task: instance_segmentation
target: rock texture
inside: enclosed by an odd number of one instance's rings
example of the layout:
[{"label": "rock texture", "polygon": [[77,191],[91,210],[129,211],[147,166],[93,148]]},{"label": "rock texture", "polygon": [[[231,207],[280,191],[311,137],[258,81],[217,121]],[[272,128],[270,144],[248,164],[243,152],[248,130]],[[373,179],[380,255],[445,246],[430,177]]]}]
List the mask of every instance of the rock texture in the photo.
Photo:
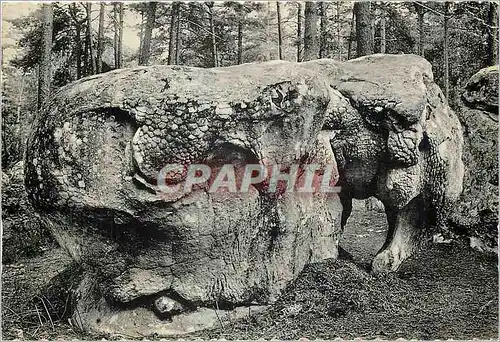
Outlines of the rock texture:
[{"label": "rock texture", "polygon": [[[156,192],[156,177],[166,163],[203,163],[218,167],[225,164],[244,165],[248,163],[281,164],[282,168],[305,163],[334,164],[335,160],[323,128],[330,99],[328,83],[304,66],[281,62],[270,63],[215,69],[158,66],[118,71],[84,79],[60,90],[40,120],[30,140],[26,161],[26,184],[30,198],[41,213],[58,241],[87,271],[86,279],[82,282],[77,321],[86,329],[128,334],[177,333],[182,325],[187,330],[193,329],[193,315],[200,320],[200,310],[210,310],[213,324],[216,311],[244,305],[258,305],[273,302],[289,280],[294,279],[306,264],[336,257],[340,228],[340,204],[335,194],[265,193],[260,187],[251,187],[248,193],[207,192],[203,186],[188,194],[180,193],[166,199]],[[166,176],[171,183],[182,183],[187,175],[179,173]],[[173,309],[165,312],[165,302]],[[143,310],[151,310],[146,319]]]},{"label": "rock texture", "polygon": [[[337,257],[340,230],[350,213],[350,199],[375,196],[384,202],[391,228],[385,245],[373,263],[375,272],[393,271],[414,251],[427,224],[440,223],[452,200],[460,194],[463,169],[461,162],[462,133],[456,116],[450,111],[438,87],[433,83],[430,65],[418,56],[375,55],[344,63],[326,59],[304,63],[272,62],[211,69],[171,66],[156,66],[121,70],[86,78],[61,89],[37,121],[27,149],[25,181],[29,197],[58,241],[86,271],[80,286],[76,321],[85,329],[137,336],[159,333],[163,335],[193,330],[245,312],[240,306],[261,306],[274,302],[281,291],[307,264]],[[210,192],[203,185],[188,193],[160,194],[156,179],[163,166],[177,162],[185,167],[166,174],[166,181],[172,185],[186,183],[186,166],[201,162],[219,170],[225,164],[244,165],[258,163],[268,167],[279,163],[284,171],[295,165],[317,164],[339,170],[341,194],[329,193],[267,192],[267,180],[244,193]]]},{"label": "rock texture", "polygon": [[351,211],[353,198],[362,199],[372,196],[382,201],[388,218],[389,227],[386,242],[372,263],[373,272],[380,273],[394,271],[418,248],[430,239],[429,228],[433,227],[444,228],[448,212],[461,193],[464,169],[461,158],[463,141],[460,123],[454,112],[449,108],[442,92],[434,82],[430,64],[426,60],[416,56],[372,55],[345,62],[342,74],[332,83],[339,99],[346,98],[350,101],[333,101],[339,104],[327,125],[337,133],[331,141],[340,171],[341,198],[343,206],[342,225],[346,223]]},{"label": "rock texture", "polygon": [[483,69],[474,75],[468,82],[464,90],[462,98],[463,102],[458,113],[459,117],[464,129],[464,161],[466,168],[464,183],[464,191],[456,208],[451,217],[450,222],[453,232],[470,237],[472,245],[486,251],[494,251],[498,253],[498,176],[498,66]]}]

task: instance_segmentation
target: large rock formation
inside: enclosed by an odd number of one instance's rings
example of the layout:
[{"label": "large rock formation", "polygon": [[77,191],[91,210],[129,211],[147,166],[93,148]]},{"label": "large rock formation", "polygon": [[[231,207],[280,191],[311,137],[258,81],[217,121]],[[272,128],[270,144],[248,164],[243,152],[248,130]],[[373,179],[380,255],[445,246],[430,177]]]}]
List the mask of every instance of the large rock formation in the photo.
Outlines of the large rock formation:
[{"label": "large rock formation", "polygon": [[332,81],[338,99],[346,98],[350,101],[331,101],[339,104],[326,126],[337,131],[331,142],[340,170],[341,199],[343,206],[342,226],[351,213],[352,198],[362,199],[373,196],[382,201],[388,218],[389,228],[386,241],[372,263],[372,270],[378,274],[397,270],[403,261],[428,240],[431,227],[444,228],[448,212],[461,192],[464,169],[461,158],[463,141],[460,124],[454,112],[449,108],[442,92],[434,82],[430,64],[424,59],[415,56],[371,55],[346,62],[343,66],[344,73]]},{"label": "large rock formation", "polygon": [[464,191],[450,220],[451,227],[455,233],[469,237],[472,245],[484,250],[498,252],[497,242],[498,234],[498,140],[498,66],[483,69],[474,75],[467,83],[462,97],[463,103],[458,111],[459,118],[463,126],[465,142],[464,147],[464,161],[466,168],[464,183]]},{"label": "large rock formation", "polygon": [[[391,232],[374,265],[376,271],[394,271],[414,250],[428,213],[438,218],[462,189],[461,129],[433,81],[429,63],[417,56],[376,55],[342,64],[329,59],[303,63],[271,62],[212,69],[171,66],[156,66],[121,70],[86,78],[61,89],[37,121],[26,153],[26,184],[29,197],[60,244],[84,267],[86,274],[81,284],[75,320],[85,329],[138,336],[155,333],[162,335],[187,331],[213,324],[227,317],[249,312],[244,306],[271,304],[289,281],[296,277],[306,264],[337,257],[342,215],[347,220],[350,198],[376,195],[388,209]],[[246,166],[257,165],[273,171],[244,192],[233,192],[228,184],[223,191],[210,191],[221,178],[203,178],[204,171],[191,173],[190,166],[203,163],[217,173],[233,164],[238,185],[244,183]],[[273,174],[297,171],[297,182],[319,184],[317,176],[332,176],[329,186],[340,180],[342,202],[335,192],[300,192],[281,183],[273,189]],[[205,180],[191,191],[164,191],[189,183],[193,176]],[[314,178],[308,178],[307,170],[312,164],[320,167]]]}]

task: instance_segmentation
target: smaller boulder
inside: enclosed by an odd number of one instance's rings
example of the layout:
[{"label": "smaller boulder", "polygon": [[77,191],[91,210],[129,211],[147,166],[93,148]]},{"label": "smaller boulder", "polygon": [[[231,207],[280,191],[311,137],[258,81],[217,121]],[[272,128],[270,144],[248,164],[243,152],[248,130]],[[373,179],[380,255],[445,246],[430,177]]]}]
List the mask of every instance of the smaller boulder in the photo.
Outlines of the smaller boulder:
[{"label": "smaller boulder", "polygon": [[484,110],[495,115],[491,118],[498,122],[498,107],[499,73],[498,64],[481,70],[471,77],[470,80],[466,83],[465,90],[462,95],[462,99],[467,107],[473,109]]}]

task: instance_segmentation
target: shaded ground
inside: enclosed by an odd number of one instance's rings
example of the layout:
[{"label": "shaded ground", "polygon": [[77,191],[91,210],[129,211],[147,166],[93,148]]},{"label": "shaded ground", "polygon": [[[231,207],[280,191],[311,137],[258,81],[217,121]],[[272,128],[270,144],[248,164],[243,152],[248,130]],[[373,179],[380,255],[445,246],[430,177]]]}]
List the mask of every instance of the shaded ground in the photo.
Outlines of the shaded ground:
[{"label": "shaded ground", "polygon": [[[376,278],[369,274],[366,270],[371,260],[385,239],[386,227],[384,214],[366,210],[358,204],[355,208],[345,232],[342,244],[347,251],[352,254],[353,259],[343,259],[309,266],[294,283],[289,286],[280,300],[268,310],[231,324],[182,337],[241,339],[275,338],[279,339],[316,338],[331,339],[337,337],[348,339],[358,337],[395,339],[401,337],[409,339],[470,339],[474,337],[482,339],[498,339],[498,274],[497,257],[479,253],[460,243],[432,245],[405,264],[397,274]],[[60,251],[55,249],[41,257],[4,267],[2,290],[3,308],[2,312],[4,337],[33,339],[44,338],[78,338],[93,339],[102,337],[85,335],[73,329],[67,318],[68,307],[72,306],[68,298],[72,282],[48,281],[56,275],[60,279],[68,279],[67,274],[77,273],[76,269],[66,270],[71,261]]]}]

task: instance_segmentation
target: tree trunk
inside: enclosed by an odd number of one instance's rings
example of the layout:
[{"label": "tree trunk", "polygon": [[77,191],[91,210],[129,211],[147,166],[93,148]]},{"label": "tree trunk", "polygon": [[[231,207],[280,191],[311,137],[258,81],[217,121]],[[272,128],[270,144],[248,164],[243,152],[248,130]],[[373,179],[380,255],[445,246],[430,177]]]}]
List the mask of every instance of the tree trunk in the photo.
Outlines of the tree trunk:
[{"label": "tree trunk", "polygon": [[497,9],[498,4],[495,2],[489,2],[488,21],[488,25],[490,26],[488,29],[488,65],[494,65],[498,64],[497,60],[498,52],[498,28],[497,30],[498,22],[498,7]]},{"label": "tree trunk", "polygon": [[386,54],[386,21],[385,16],[383,13],[380,20],[380,53],[384,54],[385,52]]},{"label": "tree trunk", "polygon": [[174,62],[175,64],[179,64],[178,59],[179,50],[180,38],[180,10],[178,10],[177,16],[177,20],[175,38],[175,53]]},{"label": "tree trunk", "polygon": [[320,35],[319,58],[324,58],[327,56],[326,47],[327,41],[326,20],[326,6],[324,2],[319,2],[320,22]]},{"label": "tree trunk", "polygon": [[302,61],[301,56],[301,51],[302,45],[301,47],[302,41],[302,5],[299,1],[299,3],[297,3],[298,7],[297,12],[297,62],[301,62]]},{"label": "tree trunk", "polygon": [[137,59],[138,57],[138,62],[141,58],[141,54],[143,49],[144,31],[145,22],[144,19],[144,11],[145,10],[141,9],[141,20],[139,38],[139,49]]},{"label": "tree trunk", "polygon": [[38,85],[38,110],[41,110],[49,98],[50,94],[51,72],[51,58],[52,44],[53,22],[53,5],[49,3],[42,5],[42,13],[43,17],[42,26],[42,53],[39,66]]},{"label": "tree trunk", "polygon": [[355,39],[355,14],[353,9],[351,21],[349,38],[348,51],[348,55],[347,59],[350,60],[352,56],[352,44]]},{"label": "tree trunk", "polygon": [[89,67],[90,71],[89,74],[93,75],[96,71],[96,61],[93,49],[92,34],[92,20],[91,13],[92,9],[92,5],[91,1],[86,3],[87,25],[86,36],[88,49]]},{"label": "tree trunk", "polygon": [[97,45],[97,60],[96,65],[97,69],[97,73],[101,73],[102,71],[102,60],[104,41],[104,23],[105,7],[105,3],[101,1],[100,5],[99,20],[98,34]]},{"label": "tree trunk", "polygon": [[355,2],[353,10],[355,14],[356,18],[356,39],[357,45],[356,47],[357,57],[368,55],[373,53],[373,43],[371,25],[371,4],[368,2]]},{"label": "tree trunk", "polygon": [[[82,77],[82,64],[81,43],[81,26],[79,23],[75,23],[75,31],[76,31],[75,35],[75,39],[76,59],[76,63],[77,79],[83,78]],[[74,3],[72,4],[76,6]]]},{"label": "tree trunk", "polygon": [[21,113],[22,103],[24,99],[24,94],[25,78],[25,74],[23,71],[21,78],[21,84],[18,96],[17,107],[17,115],[16,119],[17,131],[19,134],[20,124],[19,126],[20,122]]},{"label": "tree trunk", "polygon": [[113,3],[113,16],[114,38],[114,55],[115,69],[116,69],[120,68],[119,45],[119,26],[118,3]]},{"label": "tree trunk", "polygon": [[278,30],[278,57],[281,61],[283,59],[282,52],[282,32],[281,15],[280,2],[278,1],[276,2],[277,10]]},{"label": "tree trunk", "polygon": [[88,76],[90,73],[91,65],[90,67],[89,50],[88,27],[88,23],[85,23],[84,28],[85,28],[84,37],[83,58],[83,76]]},{"label": "tree trunk", "polygon": [[119,4],[119,42],[118,40],[119,53],[118,57],[120,69],[123,65],[123,36],[124,16],[124,9],[123,4],[121,1]]},{"label": "tree trunk", "polygon": [[157,3],[155,2],[147,2],[146,24],[144,34],[143,42],[140,55],[139,61],[139,65],[147,65],[150,55],[150,48],[151,44],[152,32],[154,27],[156,11]]},{"label": "tree trunk", "polygon": [[341,31],[340,12],[340,2],[337,1],[336,4],[336,13],[337,33],[337,59],[340,60],[341,60],[342,51],[341,42]]},{"label": "tree trunk", "polygon": [[304,35],[304,61],[315,59],[318,57],[317,38],[317,12],[316,3],[309,1],[305,3],[305,12]]},{"label": "tree trunk", "polygon": [[213,10],[214,4],[215,3],[211,2],[206,3],[206,4],[208,8],[209,21],[210,31],[212,42],[212,53],[213,67],[217,67],[218,65],[217,49],[216,42],[215,31],[213,15]]},{"label": "tree trunk", "polygon": [[179,7],[179,3],[178,2],[172,2],[171,15],[169,34],[169,48],[167,64],[171,65],[175,63],[175,58],[177,38],[176,39],[177,33],[177,27]]},{"label": "tree trunk", "polygon": [[445,94],[446,100],[447,98],[449,102],[449,36],[448,32],[449,10],[450,2],[445,2],[444,19],[444,44],[443,48],[444,58],[444,76]]},{"label": "tree trunk", "polygon": [[238,39],[237,50],[237,65],[242,64],[242,48],[243,28],[243,19],[244,13],[242,4],[238,4],[238,36],[237,41]]},{"label": "tree trunk", "polygon": [[375,28],[375,18],[376,18],[378,14],[375,7],[373,6],[371,6],[370,15],[370,34],[372,45],[372,53],[376,52],[375,51],[375,35],[376,37]]},{"label": "tree trunk", "polygon": [[418,54],[423,57],[424,55],[424,16],[425,12],[423,7],[418,2],[417,4],[418,25],[418,31],[419,29],[418,36]]}]

